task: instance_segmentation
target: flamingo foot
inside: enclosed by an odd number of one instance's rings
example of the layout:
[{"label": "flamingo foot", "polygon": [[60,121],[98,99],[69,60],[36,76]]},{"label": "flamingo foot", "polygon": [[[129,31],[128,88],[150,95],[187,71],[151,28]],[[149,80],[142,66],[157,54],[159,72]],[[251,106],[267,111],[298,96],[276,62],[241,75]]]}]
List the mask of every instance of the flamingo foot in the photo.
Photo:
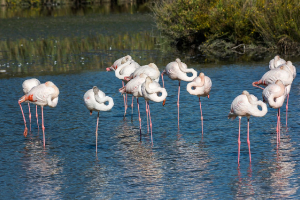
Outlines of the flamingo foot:
[{"label": "flamingo foot", "polygon": [[24,137],[26,137],[28,132],[28,128],[26,127],[25,127],[24,131],[23,135],[24,133]]}]

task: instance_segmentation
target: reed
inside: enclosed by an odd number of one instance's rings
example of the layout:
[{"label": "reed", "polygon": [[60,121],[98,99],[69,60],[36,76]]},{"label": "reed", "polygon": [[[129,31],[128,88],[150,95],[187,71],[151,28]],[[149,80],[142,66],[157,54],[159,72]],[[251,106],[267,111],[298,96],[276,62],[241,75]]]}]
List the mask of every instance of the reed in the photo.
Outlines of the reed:
[{"label": "reed", "polygon": [[242,44],[251,45],[257,45],[262,44],[267,47],[277,47],[283,44],[286,45],[285,48],[292,48],[296,43],[300,41],[299,27],[300,23],[300,2],[297,0],[213,0],[209,1],[203,0],[164,0],[153,4],[151,8],[154,14],[157,26],[160,30],[176,42],[184,41],[189,44],[210,43],[220,39],[226,42],[230,42],[234,45]]}]

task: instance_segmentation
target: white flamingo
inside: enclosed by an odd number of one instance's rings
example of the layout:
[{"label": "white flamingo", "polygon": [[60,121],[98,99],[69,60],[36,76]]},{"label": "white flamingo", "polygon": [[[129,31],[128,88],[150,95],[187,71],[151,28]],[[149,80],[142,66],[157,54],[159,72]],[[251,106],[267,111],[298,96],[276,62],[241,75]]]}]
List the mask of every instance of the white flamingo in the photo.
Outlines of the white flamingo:
[{"label": "white flamingo", "polygon": [[199,101],[201,117],[202,131],[202,136],[203,134],[203,117],[202,112],[200,96],[209,98],[209,94],[211,90],[212,84],[212,83],[211,79],[207,76],[204,75],[204,73],[200,73],[198,77],[197,77],[191,82],[187,84],[187,90],[191,95],[195,95],[199,97]]},{"label": "white flamingo", "polygon": [[125,80],[129,81],[130,80],[141,74],[145,74],[157,82],[159,81],[160,72],[158,68],[154,63],[150,63],[150,64],[142,66],[135,70],[130,76],[126,77],[125,76]]},{"label": "white flamingo", "polygon": [[[247,91],[243,91],[243,93],[235,98],[232,103],[231,105],[231,109],[228,116],[229,119],[234,119],[239,116],[239,124],[238,145],[238,163],[239,165],[240,153],[240,143],[241,145],[240,136],[240,132],[241,118],[242,116],[246,116],[248,120],[247,136],[247,140],[249,152],[249,159],[251,163],[250,139],[249,132],[249,122],[250,116],[261,117],[265,116],[267,112],[267,105],[261,101],[258,101],[257,97],[253,96],[255,95],[250,95]],[[262,110],[258,110],[258,106],[261,106]]]},{"label": "white flamingo", "polygon": [[[34,87],[38,85],[40,85],[40,81],[38,79],[34,78],[30,79],[28,79],[23,82],[22,85],[23,90],[24,94],[24,95],[28,94],[29,91]],[[24,122],[25,127],[24,134],[25,138],[27,135],[28,130],[27,128],[26,121],[21,104],[20,102],[19,105],[21,109]],[[31,126],[31,118],[30,105],[28,101],[29,116],[30,124]],[[37,106],[37,104],[36,107],[36,114],[37,124],[39,128],[38,120]]]},{"label": "white flamingo", "polygon": [[281,142],[280,141],[280,109],[282,106],[284,102],[286,95],[286,89],[284,85],[281,80],[277,80],[276,83],[270,84],[264,89],[262,94],[264,101],[266,101],[270,106],[271,107],[277,109],[278,107],[277,122],[277,129],[276,127],[277,133],[277,143]]},{"label": "white flamingo", "polygon": [[286,64],[286,61],[278,56],[277,54],[271,61],[270,59],[269,65],[269,69],[274,69],[283,64]]},{"label": "white flamingo", "polygon": [[56,85],[52,82],[51,81],[47,81],[46,83],[38,85],[32,88],[26,95],[22,96],[19,100],[19,104],[20,104],[25,101],[28,101],[34,104],[41,106],[42,118],[43,140],[43,144],[45,148],[45,132],[43,111],[43,107],[48,105],[50,107],[56,107],[58,102],[59,90]]},{"label": "white flamingo", "polygon": [[[178,57],[175,62],[170,62],[166,67],[164,71],[163,71],[161,75],[163,84],[163,88],[164,86],[163,75],[166,74],[167,74],[170,79],[179,81],[178,92],[178,99],[177,103],[178,111],[178,129],[179,127],[179,105],[180,87],[180,82],[181,80],[189,82],[194,80],[197,76],[197,71],[196,71],[193,69],[192,68],[188,69],[186,64],[181,62],[181,61]],[[191,73],[194,74],[190,77],[187,76],[187,73]],[[163,105],[165,105],[165,101],[164,99]]]},{"label": "white flamingo", "polygon": [[145,99],[146,103],[146,107],[147,115],[149,114],[150,125],[151,133],[151,141],[153,145],[152,128],[151,114],[150,109],[149,100],[156,102],[161,102],[165,100],[167,96],[167,92],[165,88],[162,88],[158,82],[154,81],[148,76],[145,81],[141,86],[141,91],[142,95]]},{"label": "white flamingo", "polygon": [[[86,107],[90,110],[90,114],[91,116],[93,111],[94,111],[98,112],[96,130],[96,154],[97,152],[97,144],[98,132],[99,114],[100,111],[106,111],[111,110],[114,105],[113,99],[110,97],[105,95],[105,93],[100,90],[99,90],[97,86],[94,86],[94,87],[86,92],[83,97]],[[105,105],[105,102],[108,102],[108,105]]]},{"label": "white flamingo", "polygon": [[132,94],[135,98],[136,96],[138,108],[139,121],[140,127],[140,140],[141,138],[141,120],[139,106],[139,102],[138,98],[143,96],[141,92],[141,86],[145,81],[147,77],[147,75],[142,73],[138,76],[137,76],[129,81],[126,85],[119,89],[119,91],[123,94],[127,93],[128,94]]},{"label": "white flamingo", "polygon": [[[115,72],[115,76],[121,80],[122,80],[122,87],[124,87],[124,81],[128,82],[124,79],[124,78],[131,75],[136,69],[140,67],[140,65],[136,62],[134,61],[130,55],[127,55],[115,61],[113,65],[111,67],[107,68],[106,67],[106,71],[113,71]],[[124,117],[125,117],[127,109],[127,95],[126,93],[126,97],[123,95],[125,111],[124,113]],[[132,98],[132,102],[131,106],[133,109],[133,96]]]}]

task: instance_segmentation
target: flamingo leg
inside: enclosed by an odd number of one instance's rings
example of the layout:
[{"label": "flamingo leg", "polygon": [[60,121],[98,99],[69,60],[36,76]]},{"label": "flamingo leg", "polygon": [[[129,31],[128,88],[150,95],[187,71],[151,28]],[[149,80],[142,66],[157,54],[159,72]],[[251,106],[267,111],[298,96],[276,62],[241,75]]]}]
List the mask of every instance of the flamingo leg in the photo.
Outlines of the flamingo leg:
[{"label": "flamingo leg", "polygon": [[199,97],[199,101],[200,109],[201,117],[202,131],[202,136],[203,134],[203,118],[201,105],[200,95]]},{"label": "flamingo leg", "polygon": [[135,99],[137,99],[138,113],[139,118],[140,132],[140,142],[141,140],[141,120],[140,113],[139,104],[138,97]]},{"label": "flamingo leg", "polygon": [[278,123],[279,121],[278,126],[278,141],[280,144],[280,122],[281,124],[280,119],[280,108],[278,108]]},{"label": "flamingo leg", "polygon": [[149,127],[148,114],[148,107],[146,99],[145,102],[146,108],[147,122],[147,133],[149,133]]},{"label": "flamingo leg", "polygon": [[287,124],[288,112],[288,105],[289,95],[289,93],[287,97],[286,110],[286,126],[287,128]]},{"label": "flamingo leg", "polygon": [[[127,110],[127,98],[126,98],[126,102],[125,102],[125,94],[123,94],[123,100],[124,100],[124,108],[125,108],[125,111],[124,111],[124,117],[126,116],[126,110]],[[122,85],[124,87],[124,81],[122,81]],[[127,95],[127,94],[126,94]],[[127,97],[127,96],[126,96]]]},{"label": "flamingo leg", "polygon": [[24,132],[25,133],[23,133],[26,138],[28,130],[27,128],[26,121],[23,111],[22,107],[20,102],[19,101],[19,105],[21,109],[23,117],[25,127]]},{"label": "flamingo leg", "polygon": [[31,116],[30,107],[30,103],[28,102],[29,115],[30,127],[30,132],[31,130]]},{"label": "flamingo leg", "polygon": [[148,106],[149,118],[150,123],[151,137],[151,142],[153,146],[153,142],[152,131],[152,123],[151,119],[150,106],[148,100],[147,102]]},{"label": "flamingo leg", "polygon": [[43,110],[43,106],[41,106],[42,118],[42,123],[43,137],[43,145],[45,148],[45,133],[44,130],[45,132],[44,121]]},{"label": "flamingo leg", "polygon": [[39,131],[39,129],[38,116],[38,111],[37,106],[36,104],[36,116],[38,128]]},{"label": "flamingo leg", "polygon": [[96,154],[97,152],[97,147],[98,133],[98,129],[99,117],[99,113],[101,112],[98,112],[97,120],[96,131]]},{"label": "flamingo leg", "polygon": [[251,84],[255,87],[257,87],[263,90],[264,90],[264,88],[257,85],[257,84],[261,84],[263,82],[261,81],[256,81],[258,82],[254,82]]},{"label": "flamingo leg", "polygon": [[241,117],[239,117],[239,128],[238,141],[238,163],[239,165],[240,155],[240,143],[241,145],[240,136],[240,131],[241,121]]},{"label": "flamingo leg", "polygon": [[[164,89],[164,81],[163,76],[165,72],[164,70],[161,74],[163,86]],[[166,99],[164,99],[163,103],[163,107],[165,105]]]},{"label": "flamingo leg", "polygon": [[179,79],[178,93],[178,99],[177,103],[178,111],[178,130],[179,128],[179,104],[180,90],[180,81]]},{"label": "flamingo leg", "polygon": [[250,144],[250,140],[249,127],[249,116],[248,118],[247,132],[247,140],[249,152],[249,158],[251,164],[251,155]]}]

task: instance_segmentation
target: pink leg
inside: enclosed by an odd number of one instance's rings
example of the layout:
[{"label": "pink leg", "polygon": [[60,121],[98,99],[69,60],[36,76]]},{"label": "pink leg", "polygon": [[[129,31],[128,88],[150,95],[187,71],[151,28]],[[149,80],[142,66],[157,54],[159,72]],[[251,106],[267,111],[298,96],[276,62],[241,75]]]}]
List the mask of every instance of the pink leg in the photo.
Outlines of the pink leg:
[{"label": "pink leg", "polygon": [[139,118],[140,132],[140,142],[141,140],[141,119],[140,115],[139,104],[138,97],[136,98],[137,100],[138,112]]},{"label": "pink leg", "polygon": [[247,140],[249,152],[249,158],[251,164],[251,154],[250,145],[250,141],[249,128],[249,117],[248,120],[248,126],[247,130],[248,128],[247,133]]},{"label": "pink leg", "polygon": [[39,129],[38,116],[38,111],[37,106],[36,104],[36,116],[38,128],[39,131]]},{"label": "pink leg", "polygon": [[178,111],[178,130],[179,128],[179,103],[180,89],[180,79],[179,81],[178,94],[178,99],[177,103]]},{"label": "pink leg", "polygon": [[146,108],[147,122],[147,133],[149,133],[149,127],[148,114],[148,107],[146,99],[145,102]]},{"label": "pink leg", "polygon": [[[125,96],[123,93],[124,107],[125,109],[124,114],[124,118],[126,116],[127,104],[127,102],[125,102]],[[124,88],[124,81],[122,81],[122,85]],[[126,93],[126,95],[127,95],[127,94]]]},{"label": "pink leg", "polygon": [[151,137],[151,142],[153,146],[153,142],[152,131],[152,124],[151,119],[150,106],[148,101],[147,100],[148,107],[149,117],[150,123]]},{"label": "pink leg", "polygon": [[281,125],[280,118],[280,108],[278,108],[278,119],[279,117],[278,122],[279,122],[278,125],[278,131],[279,129],[278,134],[278,141],[280,144],[280,125],[281,127],[280,123]]},{"label": "pink leg", "polygon": [[202,131],[202,136],[203,134],[203,118],[201,105],[200,96],[199,99],[200,109],[201,117]]},{"label": "pink leg", "polygon": [[27,128],[26,121],[23,111],[22,107],[20,102],[19,101],[19,105],[21,109],[23,117],[25,127],[24,132],[25,133],[23,133],[26,138],[28,130]]},{"label": "pink leg", "polygon": [[96,154],[97,152],[97,146],[98,134],[98,130],[99,116],[99,111],[98,113],[97,119],[96,132]]},{"label": "pink leg", "polygon": [[277,133],[277,145],[279,143],[279,139],[278,141],[279,137],[279,111],[278,109],[277,118],[277,125],[276,129]]},{"label": "pink leg", "polygon": [[287,125],[288,111],[288,105],[289,95],[289,93],[287,97],[286,110],[286,127],[287,129]]},{"label": "pink leg", "polygon": [[265,89],[261,87],[256,84],[262,84],[262,81],[256,81],[258,82],[254,82],[251,84],[255,87],[257,87],[263,90]]},{"label": "pink leg", "polygon": [[240,154],[240,143],[241,145],[240,136],[240,129],[241,121],[241,117],[239,117],[239,128],[238,141],[238,164],[239,166]]},{"label": "pink leg", "polygon": [[30,103],[28,102],[29,115],[30,127],[30,132],[31,130],[31,116],[30,107]]},{"label": "pink leg", "polygon": [[45,134],[44,129],[45,131],[44,122],[43,110],[43,106],[41,106],[42,116],[42,123],[43,137],[43,144],[45,148]]},{"label": "pink leg", "polygon": [[163,74],[165,73],[164,70],[161,74],[161,75],[163,86],[164,89],[164,83]]}]

